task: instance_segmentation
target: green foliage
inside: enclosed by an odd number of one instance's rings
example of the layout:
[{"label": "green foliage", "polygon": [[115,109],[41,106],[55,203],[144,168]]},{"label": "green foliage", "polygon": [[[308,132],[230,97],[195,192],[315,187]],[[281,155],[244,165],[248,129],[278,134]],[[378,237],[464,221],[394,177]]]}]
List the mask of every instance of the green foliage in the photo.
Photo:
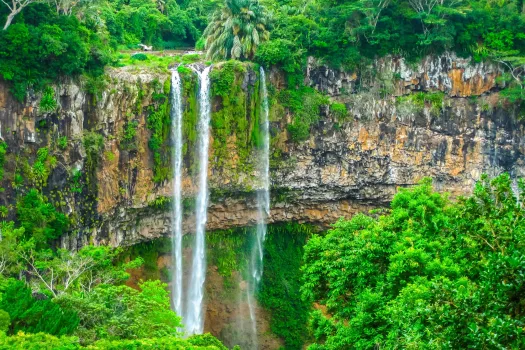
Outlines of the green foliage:
[{"label": "green foliage", "polygon": [[131,150],[135,150],[137,148],[136,139],[137,130],[139,123],[137,120],[130,120],[125,125],[123,134],[121,138],[121,145],[123,149]]},{"label": "green foliage", "polygon": [[63,136],[58,138],[57,143],[58,148],[62,150],[66,150],[68,146],[68,140],[67,136]]},{"label": "green foliage", "polygon": [[161,196],[157,197],[152,201],[148,203],[148,206],[157,210],[168,210],[173,207],[172,206],[172,197]]},{"label": "green foliage", "polygon": [[[162,277],[158,265],[158,260],[159,254],[169,254],[172,248],[170,239],[157,239],[153,241],[140,243],[127,248],[120,257],[120,261],[139,259],[143,260],[143,270],[142,272],[145,280],[157,280]],[[169,201],[162,201],[162,206],[166,208],[171,208],[171,200]],[[162,197],[160,198],[171,199],[170,197]]]},{"label": "green foliage", "polygon": [[[61,76],[72,76],[89,72],[95,75],[100,74],[109,57],[108,48],[103,45],[102,38],[95,34],[90,26],[79,21],[76,16],[60,16],[46,3],[35,3],[27,6],[16,18],[16,22],[0,33],[0,76],[5,80],[11,83],[11,91],[16,98],[21,101],[25,98],[27,89],[32,88],[38,91]],[[56,107],[53,97],[47,89],[41,108],[49,111]]]},{"label": "green foliage", "polygon": [[518,187],[519,199],[515,196],[509,176],[505,174],[490,181],[484,176],[476,186],[472,196],[452,203],[443,195],[432,191],[431,182],[425,179],[419,186],[409,189],[401,189],[392,201],[390,211],[378,218],[357,215],[349,221],[340,220],[326,236],[314,236],[305,247],[304,283],[301,290],[305,301],[326,306],[312,313],[311,326],[316,342],[310,349],[366,348],[380,347],[385,348],[470,348],[521,348],[525,345],[523,331],[525,315],[522,309],[525,259],[524,237],[525,217],[522,202],[525,191],[525,183],[520,181]]},{"label": "green foliage", "polygon": [[66,216],[55,209],[51,203],[48,203],[46,198],[35,189],[31,189],[27,194],[19,199],[16,206],[17,220],[22,228],[24,228],[26,237],[30,238],[34,238],[37,243],[44,244],[49,242],[61,236],[68,229],[68,220]]},{"label": "green foliage", "polygon": [[149,114],[147,118],[147,127],[151,132],[151,136],[148,143],[150,149],[153,153],[154,165],[153,169],[154,173],[154,182],[159,183],[167,179],[169,176],[171,160],[171,150],[169,146],[169,141],[171,121],[170,110],[170,102],[168,97],[169,87],[165,93],[166,87],[162,91],[159,85],[155,90],[156,96],[157,96],[155,105],[149,106]]},{"label": "green foliage", "polygon": [[26,169],[26,174],[31,181],[34,186],[38,188],[42,188],[47,185],[47,180],[52,169],[54,169],[57,163],[57,159],[49,153],[49,149],[47,147],[43,147],[37,150],[37,156],[35,161],[30,169]]},{"label": "green foliage", "polygon": [[144,61],[148,60],[148,56],[146,54],[142,53],[135,53],[137,54],[133,54],[131,57],[132,60]]},{"label": "green foliage", "polygon": [[299,88],[290,88],[279,92],[278,100],[283,106],[288,108],[294,115],[292,123],[287,126],[290,136],[293,141],[298,142],[308,139],[311,126],[318,122],[320,115],[320,107],[329,103],[328,97],[322,95],[314,89],[309,87],[302,86]]},{"label": "green foliage", "polygon": [[86,168],[88,173],[87,176],[87,181],[92,191],[96,191],[96,170],[99,164],[104,146],[104,138],[101,134],[94,131],[88,131],[84,132],[82,141],[84,148],[86,152]]},{"label": "green foliage", "polygon": [[186,67],[182,65],[181,65],[177,67],[177,71],[181,74],[183,75],[187,75],[192,73],[192,71],[191,69]]},{"label": "green foliage", "polygon": [[218,165],[222,165],[228,157],[228,144],[234,135],[236,150],[239,157],[239,166],[247,168],[250,166],[249,157],[253,145],[257,145],[257,139],[254,135],[258,136],[258,117],[260,106],[258,102],[259,97],[258,84],[243,89],[242,86],[247,68],[251,69],[251,67],[238,61],[230,60],[214,68],[210,74],[211,84],[211,95],[217,98],[222,107],[213,113],[211,119],[213,138],[213,147]]},{"label": "green foliage", "polygon": [[285,72],[292,73],[301,71],[303,63],[303,50],[297,48],[294,42],[286,39],[274,39],[260,44],[254,59],[265,67],[278,66],[282,67]]},{"label": "green foliage", "polygon": [[11,321],[9,313],[3,310],[0,310],[0,333],[6,333],[8,330],[11,323]]},{"label": "green foliage", "polygon": [[192,336],[187,339],[183,339],[171,336],[159,338],[149,338],[130,340],[100,340],[86,347],[81,346],[78,342],[78,338],[65,336],[57,337],[45,333],[31,334],[20,333],[14,336],[10,336],[0,333],[0,346],[2,349],[49,350],[76,350],[80,349],[101,350],[120,350],[124,349],[157,350],[180,350],[184,349],[199,350],[226,350],[227,348],[223,345],[214,337],[209,334],[197,335]]},{"label": "green foliage", "polygon": [[70,188],[71,192],[76,193],[82,193],[83,185],[82,181],[82,177],[83,175],[81,170],[75,169],[72,172],[70,179]]},{"label": "green foliage", "polygon": [[6,155],[8,147],[6,143],[4,141],[0,141],[0,182],[3,180],[4,176],[4,167],[6,159]]},{"label": "green foliage", "polygon": [[183,149],[184,160],[191,172],[196,170],[193,161],[194,151],[196,146],[197,136],[198,110],[197,99],[198,90],[197,77],[190,69],[188,72],[178,70],[183,78],[183,87],[182,91],[183,95],[183,100],[185,101],[183,113],[182,133],[184,138]]},{"label": "green foliage", "polygon": [[198,38],[204,25],[199,17],[202,10],[213,9],[213,2],[208,2],[201,4],[194,1],[188,1],[181,3],[171,0],[166,1],[159,5],[155,2],[144,0],[135,0],[130,2],[111,1],[100,6],[101,16],[104,20],[110,35],[111,44],[115,47],[119,45],[124,48],[137,49],[139,43],[152,45],[159,50],[192,46]]},{"label": "green foliage", "polygon": [[54,111],[57,107],[57,103],[55,97],[54,91],[51,87],[46,87],[44,90],[39,106],[39,109],[44,112],[50,112]]},{"label": "green foliage", "polygon": [[346,105],[342,103],[332,103],[330,106],[330,110],[335,119],[339,121],[344,121],[348,115],[348,111]]},{"label": "green foliage", "polygon": [[225,287],[230,289],[234,286],[233,271],[244,271],[246,267],[245,263],[249,258],[249,243],[246,237],[251,233],[250,228],[243,228],[241,229],[219,230],[215,231],[208,235],[207,240],[207,259],[211,265],[217,266],[219,274],[223,277]]},{"label": "green foliage", "polygon": [[522,13],[522,4],[517,1],[496,2],[483,0],[442,1],[438,6],[430,6],[425,2],[404,0],[395,2],[374,0],[338,1],[318,1],[306,3],[291,1],[272,0],[264,3],[274,14],[275,27],[270,41],[259,48],[268,45],[258,59],[262,63],[279,65],[287,70],[288,62],[285,57],[305,56],[314,56],[334,67],[354,68],[368,60],[387,55],[401,56],[413,61],[430,54],[439,54],[447,50],[456,52],[463,56],[472,55],[477,60],[494,57],[497,52],[508,52],[515,50],[514,54],[505,56],[523,56],[525,52],[523,30],[525,23]]},{"label": "green foliage", "polygon": [[76,334],[80,337],[82,344],[89,344],[101,339],[111,340],[152,338],[181,335],[176,329],[181,327],[180,318],[171,310],[166,285],[158,281],[147,281],[139,284],[140,290],[136,290],[127,286],[99,285],[90,293],[86,295],[81,293],[65,296],[59,300],[60,304],[76,311],[80,318],[79,328]]},{"label": "green foliage", "polygon": [[105,75],[91,76],[93,75],[84,75],[83,78],[84,78],[83,87],[86,92],[92,95],[94,102],[98,98],[100,98],[107,87],[107,80]]},{"label": "green foliage", "polygon": [[444,93],[440,92],[419,92],[417,93],[412,93],[408,95],[397,98],[397,105],[408,104],[412,107],[418,112],[422,112],[426,108],[428,108],[431,114],[435,116],[439,116],[443,108]]},{"label": "green foliage", "polygon": [[270,26],[270,19],[264,7],[257,0],[225,0],[224,6],[220,9],[214,12],[206,29],[203,34],[206,39],[207,58],[214,60],[239,59],[251,59],[253,58],[260,43],[269,40],[270,34],[269,30]]},{"label": "green foliage", "polygon": [[231,93],[231,89],[235,81],[236,76],[235,72],[241,64],[237,61],[231,60],[225,63],[221,66],[212,70],[210,74],[210,78],[212,82],[212,95],[215,96],[228,97]]},{"label": "green foliage", "polygon": [[38,300],[32,297],[30,289],[26,287],[24,283],[18,280],[10,279],[0,291],[2,296],[0,303],[0,308],[8,313],[11,323],[9,327],[9,332],[14,335],[20,331],[35,333],[42,332],[54,335],[68,335],[75,331],[79,323],[79,318],[75,312],[67,308],[62,307],[48,299]]},{"label": "green foliage", "polygon": [[289,133],[292,140],[296,142],[299,142],[304,141],[308,139],[310,135],[310,125],[307,123],[303,121],[299,120],[294,120],[292,123],[287,125],[287,129]]},{"label": "green foliage", "polygon": [[153,72],[155,71],[159,73],[166,73],[166,70],[172,65],[176,63],[180,63],[180,56],[175,56],[169,55],[163,56],[152,54],[147,55],[145,54],[141,54],[139,55],[144,55],[148,58],[144,60],[136,59],[133,57],[139,54],[131,54],[122,52],[117,55],[115,59],[111,64],[115,67],[133,66],[133,67],[137,68],[136,71],[147,69]]},{"label": "green foliage", "polygon": [[294,223],[289,223],[278,225],[269,225],[267,237],[264,247],[264,270],[261,285],[257,297],[260,304],[271,312],[270,324],[272,332],[285,340],[285,349],[302,349],[306,338],[305,330],[307,323],[309,307],[307,303],[303,302],[300,297],[301,273],[302,259],[304,251],[303,247],[313,232],[311,227]]},{"label": "green foliage", "polygon": [[186,54],[182,56],[182,60],[181,58],[183,64],[188,64],[200,61],[201,60],[201,56],[198,54]]}]

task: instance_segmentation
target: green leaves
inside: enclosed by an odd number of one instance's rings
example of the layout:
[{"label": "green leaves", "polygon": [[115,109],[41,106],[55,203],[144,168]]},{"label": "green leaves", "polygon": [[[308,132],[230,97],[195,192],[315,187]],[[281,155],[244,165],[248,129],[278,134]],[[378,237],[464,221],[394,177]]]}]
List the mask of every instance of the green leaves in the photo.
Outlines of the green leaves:
[{"label": "green leaves", "polygon": [[48,87],[44,90],[39,106],[39,109],[44,112],[50,112],[54,111],[57,107],[57,103],[55,97],[54,91],[52,88]]},{"label": "green leaves", "polygon": [[7,281],[7,285],[1,289],[2,299],[0,303],[0,309],[4,310],[8,313],[11,322],[10,329],[10,333],[15,334],[19,331],[24,331],[34,333],[43,332],[55,335],[65,335],[70,334],[77,328],[79,321],[77,314],[70,309],[61,307],[57,304],[48,299],[37,300],[32,297],[30,289],[21,281],[11,279]]},{"label": "green leaves", "polygon": [[69,222],[66,216],[55,209],[52,204],[48,203],[46,198],[39,193],[36,189],[31,189],[25,196],[21,198],[17,204],[17,217],[20,227],[24,228],[26,238],[34,238],[38,245],[44,245],[61,236],[67,229]]},{"label": "green leaves", "polygon": [[473,196],[451,203],[446,196],[432,191],[431,183],[427,178],[414,188],[400,190],[391,203],[390,213],[376,219],[357,214],[351,221],[339,221],[325,237],[313,237],[305,248],[304,284],[301,291],[305,300],[320,304],[323,311],[312,314],[312,331],[319,344],[312,349],[336,349],[341,347],[370,348],[377,346],[388,348],[481,348],[485,347],[522,348],[525,317],[522,307],[525,278],[524,212],[521,200],[514,195],[509,175],[505,174],[491,180],[484,176],[476,186]]},{"label": "green leaves", "polygon": [[223,8],[219,10],[215,11],[208,25],[203,34],[206,39],[207,58],[213,60],[240,59],[253,59],[259,44],[268,40],[270,35],[269,17],[264,7],[254,0],[226,0]]},{"label": "green leaves", "polygon": [[147,281],[139,285],[140,290],[136,290],[127,286],[101,285],[97,287],[89,294],[76,294],[65,296],[59,300],[60,305],[67,306],[77,311],[80,318],[80,327],[78,332],[82,342],[86,344],[101,339],[115,340],[120,339],[136,339],[171,336],[181,336],[177,329],[181,327],[180,318],[170,308],[167,286],[159,281]]}]

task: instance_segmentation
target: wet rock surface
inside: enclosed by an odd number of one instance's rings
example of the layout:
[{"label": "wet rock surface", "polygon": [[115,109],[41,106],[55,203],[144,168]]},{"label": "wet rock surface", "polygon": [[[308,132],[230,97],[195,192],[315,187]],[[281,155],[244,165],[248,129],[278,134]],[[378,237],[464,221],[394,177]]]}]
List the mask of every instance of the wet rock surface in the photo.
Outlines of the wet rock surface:
[{"label": "wet rock surface", "polygon": [[[414,185],[424,177],[431,176],[437,189],[449,191],[453,197],[470,192],[482,173],[493,175],[506,171],[515,179],[525,175],[525,142],[523,125],[518,119],[518,109],[500,99],[496,79],[500,72],[498,66],[490,63],[473,63],[452,54],[430,57],[413,66],[395,58],[386,58],[375,62],[376,71],[391,79],[381,84],[390,86],[390,94],[385,96],[375,92],[373,82],[378,80],[363,73],[336,71],[310,61],[305,79],[308,84],[326,93],[332,101],[345,104],[350,114],[344,121],[338,120],[326,109],[306,142],[293,143],[286,132],[290,117],[284,110],[271,116],[272,146],[280,150],[271,159],[272,208],[270,222],[300,221],[327,227],[340,217],[350,217],[356,213],[387,205],[398,187]],[[5,83],[0,83],[0,134],[10,147],[5,167],[4,192],[0,194],[0,205],[12,205],[17,192],[10,184],[16,170],[16,157],[27,156],[30,165],[39,147],[50,147],[60,163],[51,173],[43,192],[51,198],[60,192],[60,208],[76,219],[72,232],[61,240],[62,247],[77,248],[89,243],[117,245],[128,245],[170,235],[171,221],[169,204],[156,205],[163,199],[171,196],[171,181],[153,182],[153,155],[148,146],[152,132],[147,128],[148,109],[155,104],[153,86],[169,79],[169,72],[150,72],[125,67],[108,70],[108,85],[97,95],[87,93],[81,82],[67,81],[57,87],[59,107],[53,114],[39,112],[39,94],[30,95],[25,103],[14,101]],[[256,221],[255,192],[259,185],[257,172],[240,164],[234,137],[228,139],[228,158],[219,162],[211,148],[209,175],[210,199],[207,230],[253,225]],[[71,191],[73,170],[86,169],[87,155],[81,140],[86,131],[104,136],[104,146],[99,155],[93,181],[77,192]],[[196,188],[190,161],[186,163],[182,192],[188,203],[183,225],[185,233],[194,232],[194,219],[191,204]],[[444,93],[439,107],[428,104],[417,108],[398,97],[420,91],[440,91]],[[137,121],[136,149],[126,149],[121,142],[124,127],[131,118]],[[286,81],[278,71],[272,70],[268,75],[274,87],[283,88]],[[255,84],[258,76],[247,71],[242,88]],[[68,138],[67,149],[60,151],[53,146],[62,135]],[[358,79],[362,87],[364,80],[370,81],[370,90],[355,89]]]}]

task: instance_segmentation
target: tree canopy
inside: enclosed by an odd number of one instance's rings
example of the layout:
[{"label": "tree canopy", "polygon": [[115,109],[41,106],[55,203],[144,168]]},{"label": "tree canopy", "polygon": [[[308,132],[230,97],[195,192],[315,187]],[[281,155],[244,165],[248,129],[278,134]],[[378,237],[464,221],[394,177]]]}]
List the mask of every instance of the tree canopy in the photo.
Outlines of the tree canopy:
[{"label": "tree canopy", "polygon": [[253,59],[258,46],[263,42],[268,41],[270,36],[270,19],[264,7],[260,5],[259,0],[226,0],[224,6],[213,14],[209,24],[203,34],[206,39],[207,58],[215,60],[240,59]]},{"label": "tree canopy", "polygon": [[430,180],[425,180],[415,188],[401,189],[392,201],[390,210],[376,213],[372,216],[358,215],[349,221],[341,220],[324,236],[314,236],[305,247],[304,283],[302,287],[303,298],[316,306],[310,321],[315,342],[309,349],[376,348],[524,348],[525,304],[525,212],[523,206],[525,183],[521,180],[515,193],[509,175],[502,175],[492,180],[485,177],[476,185],[473,196],[452,203],[445,194],[433,192]]}]

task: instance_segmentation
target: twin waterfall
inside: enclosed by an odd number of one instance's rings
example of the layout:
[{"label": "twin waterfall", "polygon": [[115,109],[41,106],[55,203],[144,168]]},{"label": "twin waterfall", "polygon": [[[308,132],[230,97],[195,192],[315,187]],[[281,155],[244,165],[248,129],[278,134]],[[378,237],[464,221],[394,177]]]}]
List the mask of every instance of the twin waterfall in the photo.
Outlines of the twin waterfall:
[{"label": "twin waterfall", "polygon": [[[191,268],[186,268],[189,277],[184,280],[182,235],[182,183],[183,143],[182,126],[183,120],[182,81],[176,68],[172,70],[171,83],[171,107],[173,154],[173,162],[172,259],[172,280],[171,287],[173,308],[182,318],[186,335],[199,334],[203,332],[204,322],[203,302],[206,271],[206,247],[205,240],[208,199],[208,163],[211,111],[210,86],[210,72],[213,66],[208,66],[201,71],[194,67],[192,68],[199,78],[199,92],[198,96],[199,108],[198,133],[198,189],[195,212],[195,233],[191,247]],[[256,312],[254,303],[255,293],[260,283],[263,271],[263,246],[266,233],[266,220],[270,211],[269,188],[269,112],[265,73],[261,66],[260,71],[261,116],[259,121],[262,143],[258,152],[257,168],[259,176],[260,188],[257,192],[257,224],[255,237],[252,245],[248,267],[250,278],[246,292],[252,327],[252,345],[257,348]]]}]

